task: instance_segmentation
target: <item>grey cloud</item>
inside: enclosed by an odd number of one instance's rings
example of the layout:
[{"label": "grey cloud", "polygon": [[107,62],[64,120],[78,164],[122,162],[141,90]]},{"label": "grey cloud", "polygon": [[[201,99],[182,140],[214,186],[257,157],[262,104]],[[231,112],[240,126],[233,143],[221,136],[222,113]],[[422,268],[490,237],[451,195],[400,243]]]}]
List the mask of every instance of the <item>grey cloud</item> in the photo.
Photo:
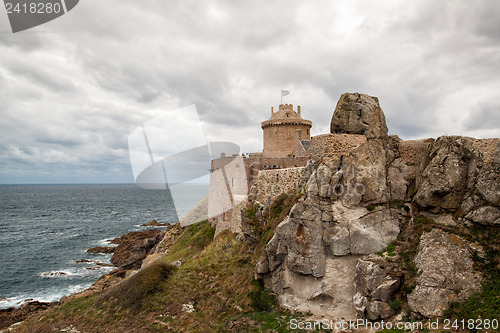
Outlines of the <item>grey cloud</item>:
[{"label": "grey cloud", "polygon": [[71,92],[75,90],[75,87],[71,80],[65,78],[60,75],[57,68],[52,69],[42,68],[33,63],[26,61],[19,62],[22,59],[17,59],[6,64],[7,69],[16,77],[23,77],[30,81],[32,81],[35,86],[43,85],[58,93],[67,92]]},{"label": "grey cloud", "polygon": [[28,32],[20,33],[15,35],[5,32],[0,34],[0,45],[12,48],[17,49],[22,52],[31,52],[45,47],[46,43],[43,34],[37,34]]},{"label": "grey cloud", "polygon": [[499,4],[493,0],[470,3],[423,1],[407,3],[391,2],[376,5],[350,1],[322,2],[312,5],[298,1],[279,3],[259,0],[255,2],[215,1],[211,2],[146,0],[139,3],[132,2],[87,0],[70,12],[66,19],[56,20],[45,27],[53,33],[9,38],[0,35],[0,49],[10,57],[0,59],[0,139],[21,150],[3,150],[0,174],[12,173],[19,166],[29,174],[37,174],[30,163],[49,174],[57,159],[68,176],[71,170],[95,180],[115,172],[130,180],[126,136],[136,127],[154,115],[148,109],[174,109],[180,106],[195,104],[202,119],[213,133],[228,134],[227,141],[246,144],[245,149],[260,150],[260,122],[268,117],[270,106],[278,107],[280,89],[291,89],[292,93],[284,101],[302,105],[305,117],[314,121],[313,131],[326,131],[337,100],[343,92],[363,92],[379,97],[391,132],[405,138],[436,136],[448,131],[449,124],[441,116],[453,117],[457,113],[469,121],[461,126],[467,130],[485,133],[497,119],[494,106],[500,104],[492,88],[500,84],[498,64],[500,49],[500,41],[497,34]]},{"label": "grey cloud", "polygon": [[473,114],[468,117],[465,122],[465,129],[468,130],[486,129],[487,130],[497,130],[500,134],[500,102],[498,99],[496,104],[482,103],[477,107]]}]

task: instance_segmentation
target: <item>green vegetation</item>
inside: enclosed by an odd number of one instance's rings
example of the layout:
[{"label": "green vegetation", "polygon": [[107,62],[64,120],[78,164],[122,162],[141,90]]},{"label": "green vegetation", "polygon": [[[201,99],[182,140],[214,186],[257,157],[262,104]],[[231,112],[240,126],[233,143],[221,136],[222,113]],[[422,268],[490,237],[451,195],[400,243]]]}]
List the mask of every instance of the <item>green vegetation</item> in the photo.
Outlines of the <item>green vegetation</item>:
[{"label": "green vegetation", "polygon": [[371,204],[366,207],[368,211],[373,211],[376,207],[376,205],[372,204]]},{"label": "green vegetation", "polygon": [[396,249],[395,242],[392,242],[383,250],[376,253],[380,256],[383,256],[385,252],[386,253],[388,257],[392,257],[396,255],[396,253],[394,252]]},{"label": "green vegetation", "polygon": [[[261,207],[249,208],[246,214],[259,225],[256,243],[250,248],[248,243],[236,240],[235,235],[226,230],[213,239],[215,229],[206,221],[185,227],[182,233],[170,248],[166,256],[116,285],[110,287],[103,292],[73,299],[38,316],[34,316],[21,325],[19,332],[55,332],[73,325],[78,330],[87,332],[119,332],[130,331],[131,326],[137,332],[227,331],[260,332],[265,331],[288,332],[288,323],[291,318],[300,318],[300,314],[294,314],[276,307],[276,297],[266,289],[261,281],[253,281],[253,269],[262,251],[274,232],[275,228],[288,213],[301,194],[280,196],[263,215],[268,216],[262,219],[256,211]],[[173,267],[170,263],[180,259],[184,263],[179,269]],[[192,312],[185,309],[194,308]]]},{"label": "green vegetation", "polygon": [[396,300],[390,301],[389,304],[391,308],[392,309],[396,311],[399,311],[401,309],[402,305],[402,304],[401,300],[397,299]]},{"label": "green vegetation", "polygon": [[157,262],[159,263],[154,263],[135,274],[128,279],[117,285],[110,288],[99,297],[97,303],[104,303],[109,301],[115,302],[118,307],[129,308],[135,311],[142,309],[145,302],[150,296],[162,291],[162,287],[164,283],[177,269],[175,266],[172,266],[164,262]]},{"label": "green vegetation", "polygon": [[264,286],[264,282],[261,280],[256,280],[251,283],[254,287],[254,290],[249,293],[251,301],[251,305],[255,311],[262,312],[269,312],[273,310],[277,304],[277,301],[275,295],[267,292]]}]

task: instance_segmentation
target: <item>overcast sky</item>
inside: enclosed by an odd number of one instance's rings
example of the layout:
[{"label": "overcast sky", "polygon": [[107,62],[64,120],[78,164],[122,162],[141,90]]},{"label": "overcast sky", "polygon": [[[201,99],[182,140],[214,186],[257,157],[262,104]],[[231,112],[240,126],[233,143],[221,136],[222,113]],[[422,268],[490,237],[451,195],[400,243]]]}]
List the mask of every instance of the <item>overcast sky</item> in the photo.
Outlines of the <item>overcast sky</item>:
[{"label": "overcast sky", "polygon": [[[359,92],[378,97],[385,113],[390,133],[405,139],[433,137],[455,134],[484,138],[500,136],[500,1],[396,1],[392,0],[340,1],[164,1],[82,0],[72,11],[56,20],[30,30],[12,34],[5,11],[0,9],[0,183],[53,183],[134,182],[128,151],[128,136],[135,128],[164,112],[192,104],[196,106],[208,140],[235,142],[246,152],[262,151],[261,121],[269,118],[271,105],[277,108],[280,101],[280,88],[292,90],[283,102],[301,105],[303,117],[313,121],[312,135],[328,133],[331,116],[341,93]],[[168,146],[190,145],[189,136],[181,135],[177,142],[172,138]]]}]

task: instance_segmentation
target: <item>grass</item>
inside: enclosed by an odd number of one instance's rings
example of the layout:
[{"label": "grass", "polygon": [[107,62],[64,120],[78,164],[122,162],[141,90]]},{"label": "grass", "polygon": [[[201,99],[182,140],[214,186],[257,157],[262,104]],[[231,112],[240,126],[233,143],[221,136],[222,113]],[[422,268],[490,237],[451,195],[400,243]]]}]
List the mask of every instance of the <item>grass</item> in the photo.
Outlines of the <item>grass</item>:
[{"label": "grass", "polygon": [[144,308],[144,304],[148,299],[151,296],[163,290],[163,285],[165,282],[177,269],[176,267],[164,262],[157,262],[148,266],[121,283],[106,290],[98,299],[98,303],[116,302],[117,307],[128,308],[136,312]]},{"label": "grass", "polygon": [[270,293],[265,289],[264,282],[261,280],[256,280],[252,282],[254,289],[249,294],[251,301],[251,305],[254,310],[258,312],[269,312],[273,310],[277,305],[277,301],[275,295]]}]

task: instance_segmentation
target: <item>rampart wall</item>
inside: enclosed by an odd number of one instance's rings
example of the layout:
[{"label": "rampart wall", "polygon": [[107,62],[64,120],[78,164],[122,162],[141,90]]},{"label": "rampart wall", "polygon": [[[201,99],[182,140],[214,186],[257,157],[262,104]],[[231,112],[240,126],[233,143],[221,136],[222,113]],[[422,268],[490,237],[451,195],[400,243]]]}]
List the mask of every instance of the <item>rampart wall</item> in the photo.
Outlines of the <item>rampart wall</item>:
[{"label": "rampart wall", "polygon": [[346,134],[323,134],[311,138],[309,149],[303,154],[315,158],[320,158],[324,157],[329,158],[334,157],[338,157],[347,153],[358,147],[362,144],[366,142],[366,138],[364,135]]},{"label": "rampart wall", "polygon": [[283,193],[291,192],[297,188],[305,168],[306,167],[293,167],[293,168],[270,170],[263,170],[259,172],[256,184],[258,188],[257,196],[257,200],[263,203],[270,198],[275,197]]}]

